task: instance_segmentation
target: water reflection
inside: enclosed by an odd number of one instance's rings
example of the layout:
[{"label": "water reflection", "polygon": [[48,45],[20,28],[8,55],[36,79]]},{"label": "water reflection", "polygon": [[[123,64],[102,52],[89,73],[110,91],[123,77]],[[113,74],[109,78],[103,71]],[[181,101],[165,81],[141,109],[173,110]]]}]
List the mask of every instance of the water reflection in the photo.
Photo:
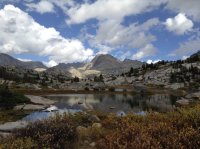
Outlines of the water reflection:
[{"label": "water reflection", "polygon": [[[151,110],[161,112],[165,112],[170,110],[173,109],[175,103],[178,97],[167,94],[145,95],[141,96],[141,95],[119,94],[74,94],[66,95],[49,95],[44,97],[57,101],[55,105],[56,106],[57,106],[59,110],[58,112],[61,114],[65,112],[68,113],[75,113],[80,111],[91,110],[95,110],[104,112],[109,113],[114,113],[118,116],[123,116],[129,113],[135,113],[139,115],[145,115],[147,111]],[[40,120],[52,116],[56,113],[54,112],[35,112],[31,114],[24,118],[24,120],[31,121]]]},{"label": "water reflection", "polygon": [[27,116],[22,119],[23,120],[33,122],[39,120],[47,119],[48,118],[54,116],[58,113],[62,115],[63,114],[65,113],[68,114],[70,113],[71,114],[79,112],[82,112],[82,110],[70,109],[59,109],[59,111],[57,112],[46,112],[40,111],[34,112]]},{"label": "water reflection", "polygon": [[143,96],[139,95],[121,94],[109,94],[105,95],[97,94],[85,94],[87,95],[81,94],[74,94],[72,95],[53,95],[45,96],[48,98],[57,101],[56,106],[60,109],[67,108],[74,109],[89,110],[87,109],[97,110],[105,112],[116,112],[122,110],[127,113],[128,112],[136,112],[153,110],[161,112],[164,112],[172,109],[174,104],[177,99],[177,97],[171,95],[165,94],[149,95]]}]

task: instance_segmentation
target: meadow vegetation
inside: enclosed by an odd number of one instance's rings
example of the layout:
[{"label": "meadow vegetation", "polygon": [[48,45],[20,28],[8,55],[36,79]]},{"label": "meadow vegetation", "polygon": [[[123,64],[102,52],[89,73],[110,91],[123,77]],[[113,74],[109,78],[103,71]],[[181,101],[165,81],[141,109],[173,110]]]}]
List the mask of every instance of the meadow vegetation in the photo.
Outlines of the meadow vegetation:
[{"label": "meadow vegetation", "polygon": [[[89,114],[78,113],[74,115],[58,115],[47,120],[40,121],[30,124],[26,128],[15,131],[12,136],[1,140],[0,145],[1,149],[7,148],[11,149],[18,148],[24,148],[28,149],[37,148],[69,149],[78,148],[117,149],[145,149],[149,148],[160,149],[164,148],[167,149],[175,148],[188,149],[197,149],[200,145],[200,105],[186,108],[179,108],[174,111],[166,113],[157,113],[151,112],[145,116],[135,115],[131,114],[124,117],[117,117],[111,114],[107,115],[100,113],[95,113],[100,119],[100,125],[89,120]],[[90,145],[91,142],[95,142],[95,146]],[[80,131],[76,131],[78,127]]]}]

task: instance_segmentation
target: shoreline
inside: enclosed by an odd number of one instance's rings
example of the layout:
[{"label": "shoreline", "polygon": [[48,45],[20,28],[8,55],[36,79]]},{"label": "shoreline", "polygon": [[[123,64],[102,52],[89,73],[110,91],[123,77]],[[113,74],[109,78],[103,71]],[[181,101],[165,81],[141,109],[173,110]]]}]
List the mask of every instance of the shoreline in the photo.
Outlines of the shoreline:
[{"label": "shoreline", "polygon": [[183,96],[187,93],[186,92],[185,90],[172,90],[163,88],[157,89],[159,88],[148,88],[147,86],[146,91],[147,92],[142,93],[138,91],[134,90],[130,91],[106,91],[108,90],[100,91],[95,91],[91,90],[89,91],[83,90],[79,90],[61,89],[43,89],[39,90],[29,89],[10,89],[14,92],[23,94],[28,95],[35,95],[40,96],[52,94],[128,94],[137,95],[141,94],[145,95],[162,94],[167,94]]}]

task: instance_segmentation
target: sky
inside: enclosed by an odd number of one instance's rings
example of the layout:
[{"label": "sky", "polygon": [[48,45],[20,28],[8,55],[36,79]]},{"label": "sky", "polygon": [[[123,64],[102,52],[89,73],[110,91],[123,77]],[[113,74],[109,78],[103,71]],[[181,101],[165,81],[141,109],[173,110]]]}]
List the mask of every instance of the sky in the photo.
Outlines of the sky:
[{"label": "sky", "polygon": [[0,53],[7,53],[23,61],[41,61],[49,67],[62,63],[85,62],[89,61],[99,54],[110,54],[121,60],[128,59],[138,60],[150,63],[156,62],[160,60],[170,60],[185,59],[190,55],[200,50],[200,0],[0,0]]}]

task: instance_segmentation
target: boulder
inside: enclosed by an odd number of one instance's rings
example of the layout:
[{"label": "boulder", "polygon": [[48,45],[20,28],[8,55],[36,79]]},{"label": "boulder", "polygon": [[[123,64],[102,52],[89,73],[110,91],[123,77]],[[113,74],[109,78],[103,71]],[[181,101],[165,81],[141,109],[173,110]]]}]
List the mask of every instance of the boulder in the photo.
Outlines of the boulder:
[{"label": "boulder", "polygon": [[88,120],[94,122],[100,122],[100,120],[98,116],[94,115],[90,116]]},{"label": "boulder", "polygon": [[5,132],[0,132],[0,140],[2,138],[6,138],[12,134],[13,133]]},{"label": "boulder", "polygon": [[165,88],[169,88],[175,90],[180,89],[178,88],[183,88],[184,87],[184,83],[175,83],[165,86]]},{"label": "boulder", "polygon": [[190,104],[190,101],[186,99],[182,98],[181,100],[177,100],[176,103],[178,106],[186,106]]},{"label": "boulder", "polygon": [[51,105],[55,103],[55,101],[42,97],[38,96],[30,95],[25,95],[26,97],[30,99],[31,102],[35,104],[46,105]]},{"label": "boulder", "polygon": [[189,99],[200,99],[200,92],[196,92],[194,93],[193,93],[186,95],[186,98]]},{"label": "boulder", "polygon": [[92,147],[95,147],[97,145],[95,144],[97,143],[94,142],[90,143],[91,148]]},{"label": "boulder", "polygon": [[13,130],[23,128],[27,126],[28,124],[28,122],[24,121],[18,121],[14,122],[11,122],[5,123],[1,125],[0,126],[0,131],[3,132],[12,132]]},{"label": "boulder", "polygon": [[21,83],[23,84],[17,84],[16,87],[21,88],[26,88],[30,89],[39,90],[41,89],[39,84],[25,83]]},{"label": "boulder", "polygon": [[92,128],[96,129],[100,129],[102,126],[102,124],[100,123],[93,123],[92,126]]},{"label": "boulder", "polygon": [[18,105],[14,107],[14,110],[40,110],[45,109],[46,106],[42,105],[26,104],[22,105]]}]

